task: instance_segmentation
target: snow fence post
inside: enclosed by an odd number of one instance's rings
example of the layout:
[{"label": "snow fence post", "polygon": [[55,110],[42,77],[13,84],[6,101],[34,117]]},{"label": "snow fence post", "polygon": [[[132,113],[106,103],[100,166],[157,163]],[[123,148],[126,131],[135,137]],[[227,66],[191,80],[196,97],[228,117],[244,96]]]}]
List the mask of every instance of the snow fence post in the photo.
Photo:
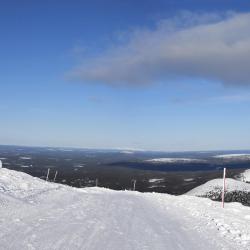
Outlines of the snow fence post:
[{"label": "snow fence post", "polygon": [[136,183],[136,179],[134,179],[133,182],[133,191],[135,191]]},{"label": "snow fence post", "polygon": [[224,168],[223,173],[223,184],[222,199],[222,207],[224,208],[225,193],[225,186],[226,172],[226,168]]},{"label": "snow fence post", "polygon": [[53,181],[54,182],[55,182],[57,175],[58,171],[56,171],[55,174]]},{"label": "snow fence post", "polygon": [[98,178],[96,178],[95,183],[96,187],[98,187]]},{"label": "snow fence post", "polygon": [[2,161],[0,159],[0,168],[2,168]]},{"label": "snow fence post", "polygon": [[47,172],[46,181],[48,181],[49,177],[50,168],[48,168]]}]

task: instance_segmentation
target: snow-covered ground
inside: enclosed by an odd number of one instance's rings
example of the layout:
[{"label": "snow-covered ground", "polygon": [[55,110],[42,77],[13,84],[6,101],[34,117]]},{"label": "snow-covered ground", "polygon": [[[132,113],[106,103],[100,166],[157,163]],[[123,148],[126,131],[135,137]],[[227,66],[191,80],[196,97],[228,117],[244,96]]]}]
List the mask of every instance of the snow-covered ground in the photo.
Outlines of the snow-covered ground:
[{"label": "snow-covered ground", "polygon": [[193,178],[185,178],[184,181],[186,182],[190,182],[196,180]]},{"label": "snow-covered ground", "polygon": [[133,151],[125,150],[123,151],[122,151],[119,153],[126,154],[134,154],[134,152]]},{"label": "snow-covered ground", "polygon": [[145,162],[158,163],[188,163],[201,162],[205,162],[205,160],[199,159],[183,158],[154,158],[156,159],[151,159],[145,160]]},{"label": "snow-covered ground", "polygon": [[243,173],[242,172],[239,178],[239,180],[243,181],[244,182],[249,182],[250,184],[250,169],[245,170]]},{"label": "snow-covered ground", "polygon": [[[225,184],[226,182],[225,189],[225,201],[228,202],[238,202],[242,203],[242,204],[250,207],[250,184],[240,181],[228,178],[227,178]],[[204,197],[209,198],[213,200],[217,200],[218,201],[222,199],[223,180],[221,179],[215,179],[195,188],[187,193],[189,195],[194,195],[200,197]]]},{"label": "snow-covered ground", "polygon": [[[197,187],[188,192],[187,194],[190,195],[202,196],[212,191],[216,192],[221,192],[221,191],[223,187],[223,180],[221,179],[213,179],[200,186]],[[227,193],[228,192],[237,191],[249,192],[250,194],[250,184],[245,183],[241,181],[235,180],[230,178],[226,178],[226,182],[225,180],[226,186],[225,184]]]},{"label": "snow-covered ground", "polygon": [[20,159],[25,160],[31,160],[31,157],[21,156]]},{"label": "snow-covered ground", "polygon": [[22,250],[33,249],[51,250],[55,249],[114,250],[129,250],[133,249],[156,250],[176,249],[195,250],[250,249],[250,208],[237,203],[226,204],[225,210],[221,208],[221,204],[207,199],[184,195],[180,196],[174,196],[165,194],[143,193],[128,191],[114,191],[102,188],[92,188],[78,189],[58,184],[49,183],[22,173],[1,168],[0,173],[0,249]]},{"label": "snow-covered ground", "polygon": [[218,155],[214,156],[214,158],[225,159],[231,159],[240,160],[238,159],[243,160],[250,160],[250,154],[224,154],[222,155]]},{"label": "snow-covered ground", "polygon": [[154,183],[157,182],[155,183],[164,182],[164,179],[162,178],[151,178],[153,179],[149,179],[149,183]]}]

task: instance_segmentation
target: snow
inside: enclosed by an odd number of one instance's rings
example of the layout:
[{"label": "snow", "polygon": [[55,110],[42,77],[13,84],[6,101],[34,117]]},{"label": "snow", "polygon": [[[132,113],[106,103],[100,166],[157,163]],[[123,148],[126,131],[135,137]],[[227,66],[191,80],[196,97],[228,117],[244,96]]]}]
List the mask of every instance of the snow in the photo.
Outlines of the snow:
[{"label": "snow", "polygon": [[164,188],[166,186],[164,185],[152,185],[148,187],[149,189],[158,188]]},{"label": "snow", "polygon": [[82,165],[77,165],[74,167],[79,168],[84,168],[85,166],[85,164],[80,164]]},{"label": "snow", "polygon": [[243,173],[241,173],[239,180],[243,181],[244,182],[250,182],[250,169],[245,170]]},{"label": "snow", "polygon": [[31,157],[21,156],[20,159],[25,160],[31,160]]},{"label": "snow", "polygon": [[162,178],[151,178],[153,179],[149,179],[148,183],[149,181],[149,183],[160,182],[164,181],[164,179]]},{"label": "snow", "polygon": [[125,154],[134,154],[134,152],[133,151],[123,150],[125,151],[121,151],[120,153]]},{"label": "snow", "polygon": [[213,156],[214,158],[229,159],[245,159],[243,160],[249,159],[250,161],[250,154],[222,154],[224,155],[219,155]]},{"label": "snow", "polygon": [[187,182],[194,181],[194,178],[185,178],[184,181]]},{"label": "snow", "polygon": [[114,148],[110,149],[113,150],[118,151],[116,150],[121,151],[129,151],[134,153],[137,152],[144,152],[148,151],[148,150],[140,148],[136,148],[124,147],[126,148],[122,147],[121,148],[117,147],[119,148]]},{"label": "snow", "polygon": [[201,162],[205,162],[205,160],[199,159],[183,158],[156,158],[154,159],[150,159],[146,160],[146,162],[159,163],[186,163]]},{"label": "snow", "polygon": [[[215,191],[221,192],[223,185],[223,180],[221,179],[214,179],[209,181],[204,184],[193,189],[187,193],[189,195],[202,196],[212,191],[217,192]],[[226,191],[229,192],[237,191],[250,192],[250,184],[245,183],[240,181],[229,178],[226,178]]]},{"label": "snow", "polygon": [[221,208],[221,204],[207,199],[184,195],[180,196],[174,196],[166,194],[148,193],[143,193],[128,191],[117,191],[101,188],[92,188],[78,189],[63,185],[46,182],[23,173],[9,170],[2,168],[0,172],[0,249],[40,249],[44,250],[67,249],[76,249],[97,250],[101,249],[118,250],[163,250],[167,249],[176,250],[195,250],[250,249],[250,208],[237,203],[226,204],[225,210]]}]

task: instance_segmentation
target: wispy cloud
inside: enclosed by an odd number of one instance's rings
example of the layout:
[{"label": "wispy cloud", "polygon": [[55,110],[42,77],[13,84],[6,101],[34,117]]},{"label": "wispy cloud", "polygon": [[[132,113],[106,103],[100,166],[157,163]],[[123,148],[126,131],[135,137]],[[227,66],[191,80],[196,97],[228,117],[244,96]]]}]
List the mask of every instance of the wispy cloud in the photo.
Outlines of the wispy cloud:
[{"label": "wispy cloud", "polygon": [[211,98],[212,101],[227,102],[225,103],[229,102],[231,103],[240,102],[249,102],[250,100],[250,95],[243,95],[237,94],[235,95],[225,95]]},{"label": "wispy cloud", "polygon": [[250,76],[249,72],[250,58],[250,31],[249,27],[250,19],[250,13],[198,14],[193,14],[188,12],[168,20],[161,20],[153,30],[143,29],[134,31],[127,34],[128,39],[119,45],[113,46],[108,50],[91,59],[87,60],[81,65],[72,70],[71,77],[79,79],[84,82],[99,82],[114,85],[120,85],[124,84],[133,85],[151,84],[159,81],[163,81],[180,77],[192,77],[220,81],[225,84],[242,85],[250,85]]}]

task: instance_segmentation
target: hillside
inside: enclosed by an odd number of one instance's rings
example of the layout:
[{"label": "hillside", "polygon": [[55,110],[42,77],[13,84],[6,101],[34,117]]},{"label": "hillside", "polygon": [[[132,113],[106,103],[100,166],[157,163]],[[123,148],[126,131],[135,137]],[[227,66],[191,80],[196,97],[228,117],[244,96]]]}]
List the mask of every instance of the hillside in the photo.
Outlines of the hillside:
[{"label": "hillside", "polygon": [[[232,179],[230,178],[226,178],[225,195],[225,201],[228,202],[240,202],[244,205],[250,206],[250,184],[237,180]],[[204,197],[212,199],[212,200],[221,201],[222,191],[223,187],[222,183],[223,183],[222,179],[215,179],[210,181],[209,181],[204,184],[193,189],[186,194],[188,195],[192,195],[200,197]]]},{"label": "hillside", "polygon": [[46,182],[23,173],[0,168],[0,249],[89,249],[94,250],[105,249],[109,250],[126,249],[143,249],[154,250],[169,249],[173,250],[178,249],[202,249],[206,250],[213,249],[250,249],[250,208],[237,203],[226,204],[226,208],[223,210],[220,203],[205,199],[186,195],[178,196],[173,196],[165,194],[143,193],[128,191],[114,191],[102,188],[92,188],[78,189],[63,185]]},{"label": "hillside", "polygon": [[244,171],[240,176],[239,180],[243,181],[244,182],[250,183],[250,169],[248,169]]}]

